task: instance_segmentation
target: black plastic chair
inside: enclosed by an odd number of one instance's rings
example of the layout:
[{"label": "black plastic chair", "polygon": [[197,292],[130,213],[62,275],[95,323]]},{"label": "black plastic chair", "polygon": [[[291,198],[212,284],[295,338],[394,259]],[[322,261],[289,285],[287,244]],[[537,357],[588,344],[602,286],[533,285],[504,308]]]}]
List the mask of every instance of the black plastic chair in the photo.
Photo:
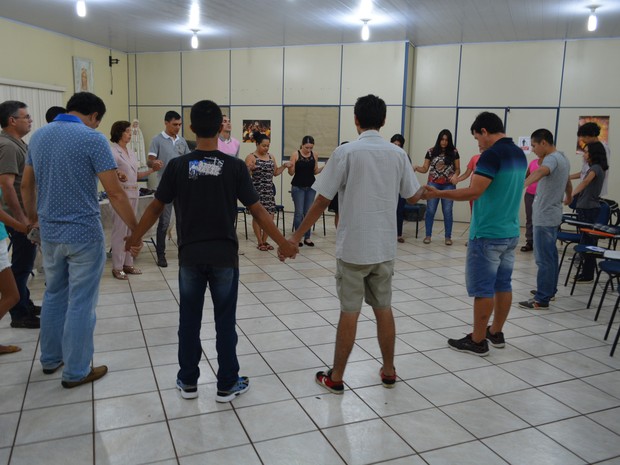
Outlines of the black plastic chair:
[{"label": "black plastic chair", "polygon": [[238,217],[240,213],[242,213],[244,218],[245,237],[247,241],[248,239],[247,218],[247,208],[238,206],[237,209],[237,215],[235,219],[235,229],[236,231],[238,221]]}]

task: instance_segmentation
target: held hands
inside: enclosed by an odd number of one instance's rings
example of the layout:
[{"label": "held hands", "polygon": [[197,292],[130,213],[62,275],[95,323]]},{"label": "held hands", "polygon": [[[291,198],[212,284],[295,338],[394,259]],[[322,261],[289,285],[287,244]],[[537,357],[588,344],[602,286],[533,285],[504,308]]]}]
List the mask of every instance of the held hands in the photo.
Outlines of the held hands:
[{"label": "held hands", "polygon": [[279,260],[284,262],[286,258],[290,258],[294,259],[299,251],[298,243],[289,239],[285,245],[278,247],[277,251]]},{"label": "held hands", "polygon": [[439,195],[440,191],[434,187],[432,186],[427,185],[423,187],[425,188],[424,192],[422,196],[422,199],[426,200],[435,198],[439,198]]},{"label": "held hands", "polygon": [[134,258],[138,256],[143,246],[143,242],[142,242],[141,238],[137,238],[132,235],[125,237],[125,250],[129,252]]},{"label": "held hands", "polygon": [[566,195],[564,200],[563,203],[566,206],[570,205],[573,199],[572,196],[570,196]]},{"label": "held hands", "polygon": [[126,174],[119,170],[116,171],[117,175],[117,176],[120,182],[125,182],[127,181],[127,177]]},{"label": "held hands", "polygon": [[152,167],[151,167],[154,172],[161,170],[163,167],[163,161],[159,160],[155,160],[152,164]]},{"label": "held hands", "polygon": [[450,182],[454,185],[457,185],[459,181],[458,178],[459,177],[455,174],[450,178]]}]

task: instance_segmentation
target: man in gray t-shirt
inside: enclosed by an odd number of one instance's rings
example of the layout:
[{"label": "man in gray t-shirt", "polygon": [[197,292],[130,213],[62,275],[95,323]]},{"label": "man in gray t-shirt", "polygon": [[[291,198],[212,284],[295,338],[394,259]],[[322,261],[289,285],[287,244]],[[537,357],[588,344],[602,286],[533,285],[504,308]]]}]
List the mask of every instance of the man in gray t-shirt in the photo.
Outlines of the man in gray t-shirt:
[{"label": "man in gray t-shirt", "polygon": [[563,153],[556,150],[551,132],[545,129],[537,129],[531,136],[532,151],[540,158],[540,165],[538,169],[529,175],[525,181],[525,187],[538,181],[537,191],[533,204],[533,232],[535,260],[538,268],[537,279],[537,288],[532,299],[518,303],[520,307],[534,309],[549,307],[549,301],[554,297],[557,290],[558,272],[558,255],[556,243],[558,227],[562,220],[562,203],[563,199],[566,204],[570,203],[572,195],[572,185],[569,178],[570,172],[570,163]]},{"label": "man in gray t-shirt", "polygon": [[[184,138],[178,135],[182,125],[181,115],[174,111],[168,111],[165,115],[165,130],[152,139],[149,149],[147,165],[152,168],[157,164],[160,168],[158,172],[158,179],[161,179],[168,162],[172,159],[190,152],[188,145]],[[170,222],[172,211],[172,204],[167,204],[162,214],[159,219],[157,230],[156,241],[157,263],[159,267],[167,267],[167,261],[165,255],[166,239],[166,235]]]}]

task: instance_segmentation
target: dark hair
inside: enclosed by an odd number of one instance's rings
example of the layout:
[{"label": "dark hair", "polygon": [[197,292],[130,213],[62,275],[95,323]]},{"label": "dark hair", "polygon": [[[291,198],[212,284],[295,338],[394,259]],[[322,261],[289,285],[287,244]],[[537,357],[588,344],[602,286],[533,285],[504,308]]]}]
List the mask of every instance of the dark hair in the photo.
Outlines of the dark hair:
[{"label": "dark hair", "polygon": [[354,107],[354,114],[358,121],[362,129],[379,129],[384,125],[386,117],[386,104],[382,99],[374,95],[371,94],[358,98]]},{"label": "dark hair", "polygon": [[90,115],[97,112],[97,120],[101,121],[106,112],[106,107],[102,99],[94,94],[87,92],[80,92],[74,94],[67,103],[67,112],[76,112],[85,115]]},{"label": "dark hair", "polygon": [[405,143],[405,139],[403,136],[403,135],[397,133],[392,136],[390,140],[391,143],[397,141],[400,143],[401,147],[404,147]]},{"label": "dark hair", "polygon": [[256,145],[260,145],[262,142],[262,141],[266,139],[270,141],[270,137],[263,133],[256,131],[253,134],[253,139],[256,144]]},{"label": "dark hair", "polygon": [[594,142],[586,145],[588,150],[589,160],[590,160],[589,165],[592,166],[597,164],[600,165],[604,172],[608,170],[607,156],[605,148],[601,142]]},{"label": "dark hair", "polygon": [[[456,151],[456,149],[453,143],[453,138],[451,133],[449,129],[444,129],[439,132],[437,137],[436,142],[434,146],[431,150],[431,154],[433,157],[438,156],[443,153],[445,154],[445,163],[448,165],[452,165],[454,162]],[[444,151],[441,147],[440,143],[444,136],[446,136],[448,140],[447,146]]]},{"label": "dark hair", "polygon": [[10,117],[15,117],[20,109],[27,108],[27,105],[20,101],[8,100],[0,103],[0,127],[5,128],[9,125],[8,121]]},{"label": "dark hair", "polygon": [[203,100],[196,103],[191,107],[190,116],[191,130],[200,138],[211,138],[217,135],[220,130],[223,119],[222,113],[220,108],[215,102],[208,100]]},{"label": "dark hair", "polygon": [[165,113],[164,121],[169,122],[173,120],[177,120],[181,119],[181,115],[175,111],[169,111]]},{"label": "dark hair", "polygon": [[118,143],[121,139],[122,135],[131,124],[129,121],[116,121],[112,126],[110,132],[111,136],[110,140],[114,143]]},{"label": "dark hair", "polygon": [[53,121],[59,114],[63,114],[66,113],[66,109],[64,107],[56,106],[51,106],[47,111],[45,115],[46,122],[49,123]]},{"label": "dark hair", "polygon": [[502,121],[499,116],[493,113],[489,112],[482,112],[477,116],[470,129],[473,136],[474,133],[482,134],[483,127],[489,134],[505,133],[505,129]]},{"label": "dark hair", "polygon": [[307,135],[303,137],[301,145],[310,144],[315,144],[315,141],[313,137],[309,135]]},{"label": "dark hair", "polygon": [[587,122],[578,128],[577,136],[580,137],[584,136],[589,137],[598,137],[600,134],[600,127],[597,123],[591,122]]},{"label": "dark hair", "polygon": [[553,135],[549,130],[542,128],[538,129],[531,134],[531,140],[534,142],[538,143],[544,141],[551,145],[554,145],[554,140]]}]

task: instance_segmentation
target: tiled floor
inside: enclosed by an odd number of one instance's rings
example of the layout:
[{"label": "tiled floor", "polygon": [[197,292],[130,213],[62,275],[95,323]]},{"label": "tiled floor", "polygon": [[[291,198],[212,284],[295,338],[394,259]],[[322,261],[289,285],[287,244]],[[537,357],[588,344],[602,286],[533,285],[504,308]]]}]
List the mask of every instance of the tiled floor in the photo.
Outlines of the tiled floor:
[{"label": "tiled floor", "polygon": [[[407,465],[432,464],[620,464],[620,353],[611,359],[603,335],[616,295],[609,295],[598,323],[593,321],[594,309],[584,309],[590,285],[580,286],[572,298],[564,286],[548,311],[527,311],[514,306],[505,329],[508,344],[505,349],[492,349],[490,357],[480,358],[451,351],[446,346],[446,337],[459,337],[470,329],[472,301],[464,289],[464,263],[467,225],[457,223],[453,247],[442,246],[441,229],[429,247],[413,237],[413,224],[406,224],[406,244],[400,244],[395,273],[393,305],[397,320],[396,366],[401,380],[392,391],[381,387],[378,377],[380,358],[372,311],[364,307],[359,323],[357,341],[346,372],[347,389],[343,396],[331,395],[313,382],[313,373],[331,364],[339,307],[334,284],[334,230],[315,235],[316,248],[303,247],[300,257],[281,265],[273,254],[256,250],[254,243],[241,238],[241,281],[238,312],[239,351],[242,373],[251,377],[251,390],[230,404],[216,404],[214,382],[215,355],[211,303],[207,301],[202,331],[204,354],[198,400],[182,400],[176,388],[177,263],[171,249],[168,269],[158,269],[149,250],[137,262],[145,273],[124,282],[112,279],[109,262],[101,284],[95,343],[95,364],[107,363],[111,372],[95,384],[69,390],[60,387],[59,374],[43,376],[38,360],[38,330],[10,329],[8,316],[0,322],[0,342],[20,344],[23,352],[0,357],[0,465],[133,464],[364,464],[385,463]],[[534,286],[536,269],[532,255],[518,252],[513,281],[515,302],[526,299]],[[44,278],[37,275],[30,284],[36,302],[42,298]]]}]

